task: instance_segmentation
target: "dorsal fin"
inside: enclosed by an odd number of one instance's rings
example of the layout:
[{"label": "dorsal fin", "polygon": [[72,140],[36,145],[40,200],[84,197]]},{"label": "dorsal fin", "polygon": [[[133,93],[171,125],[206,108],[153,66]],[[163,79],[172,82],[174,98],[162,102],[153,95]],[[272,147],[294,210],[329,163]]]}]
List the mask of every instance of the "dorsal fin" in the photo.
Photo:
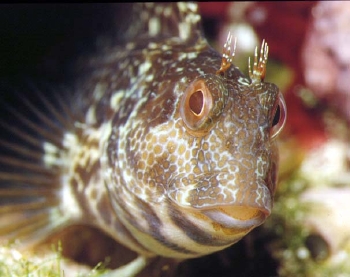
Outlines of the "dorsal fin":
[{"label": "dorsal fin", "polygon": [[[125,21],[121,24],[124,26],[120,31],[124,41],[128,41],[143,38],[164,38],[177,37],[182,40],[195,40],[202,36],[201,18],[198,12],[198,8],[197,4],[189,2],[154,3],[147,2],[145,3],[135,3],[128,6],[124,4],[120,6],[124,11],[122,20]],[[121,9],[119,12],[122,13]]]}]

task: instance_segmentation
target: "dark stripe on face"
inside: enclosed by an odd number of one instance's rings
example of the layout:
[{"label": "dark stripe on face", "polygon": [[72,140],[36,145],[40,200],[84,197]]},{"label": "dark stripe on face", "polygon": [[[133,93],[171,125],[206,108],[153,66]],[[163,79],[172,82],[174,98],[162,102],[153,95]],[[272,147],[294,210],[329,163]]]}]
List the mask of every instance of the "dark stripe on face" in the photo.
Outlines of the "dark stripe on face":
[{"label": "dark stripe on face", "polygon": [[156,240],[164,246],[170,249],[179,253],[188,254],[192,255],[197,256],[199,253],[189,250],[169,241],[160,232],[162,224],[161,220],[156,214],[153,210],[151,206],[147,203],[143,201],[138,199],[137,203],[138,207],[142,212],[143,217],[146,218],[147,221],[149,225],[149,231],[148,233]]},{"label": "dark stripe on face", "polygon": [[110,199],[108,199],[109,195],[100,199],[103,200],[98,203],[97,207],[100,213],[106,221],[107,225],[111,227],[114,232],[113,231],[113,236],[118,242],[118,238],[123,237],[125,237],[144,252],[148,252],[149,250],[147,249],[136,240],[132,234],[123,224],[120,220],[112,207],[112,213],[111,210]]},{"label": "dark stripe on face", "polygon": [[[106,199],[100,203],[99,203],[98,207],[101,214],[106,221],[107,225],[111,226],[116,235],[112,236],[117,238],[115,239],[119,242],[118,238],[120,235],[124,236],[135,245],[142,251],[145,252],[149,252],[149,250],[143,246],[140,242],[136,240],[131,231],[123,225],[119,218],[115,208],[114,203],[118,201],[118,198],[116,198],[114,193],[110,193],[109,189],[108,191],[108,186],[105,187],[107,187],[108,195],[108,202],[107,199]],[[129,222],[133,220],[129,217],[131,216],[128,212],[127,214],[128,218],[127,218]],[[108,212],[110,211],[110,207],[112,207],[113,212]],[[108,215],[104,214],[102,213],[107,211]],[[136,221],[133,222],[136,223]],[[117,218],[112,218],[115,217]]]},{"label": "dark stripe on face", "polygon": [[235,241],[222,240],[214,237],[209,233],[199,228],[190,221],[183,216],[183,212],[181,211],[175,206],[170,202],[168,206],[169,215],[171,219],[174,223],[179,228],[192,240],[197,243],[201,245],[212,246],[217,247],[224,246],[228,246],[234,243]]}]

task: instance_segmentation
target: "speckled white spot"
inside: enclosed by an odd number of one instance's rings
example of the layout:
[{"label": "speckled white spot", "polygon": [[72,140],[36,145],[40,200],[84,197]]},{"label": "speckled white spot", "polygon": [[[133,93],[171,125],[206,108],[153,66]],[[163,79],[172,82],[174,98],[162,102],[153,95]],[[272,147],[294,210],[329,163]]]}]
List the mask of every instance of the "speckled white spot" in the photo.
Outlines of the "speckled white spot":
[{"label": "speckled white spot", "polygon": [[118,93],[114,93],[111,98],[110,102],[110,106],[113,110],[117,111],[120,107],[119,104],[122,98],[124,97],[125,93],[124,91],[119,91]]},{"label": "speckled white spot", "polygon": [[46,141],[46,142],[43,143],[43,147],[44,151],[43,160],[44,164],[48,166],[52,166],[57,165],[57,157],[59,150],[56,146],[51,143]]},{"label": "speckled white spot", "polygon": [[153,17],[154,18],[150,18],[148,23],[149,33],[152,36],[154,36],[158,34],[160,30],[160,25],[159,18]]},{"label": "speckled white spot", "polygon": [[152,67],[152,63],[148,61],[143,62],[145,63],[140,64],[138,73],[140,74],[138,75],[142,75],[144,74]]}]

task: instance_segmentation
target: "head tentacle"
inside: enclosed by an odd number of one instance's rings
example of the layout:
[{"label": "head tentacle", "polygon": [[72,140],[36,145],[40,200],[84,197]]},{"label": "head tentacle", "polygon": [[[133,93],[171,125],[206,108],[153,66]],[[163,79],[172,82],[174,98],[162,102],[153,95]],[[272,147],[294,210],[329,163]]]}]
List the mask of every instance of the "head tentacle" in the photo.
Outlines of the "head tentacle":
[{"label": "head tentacle", "polygon": [[233,45],[233,49],[231,52],[232,39],[232,35],[229,31],[227,39],[224,45],[223,50],[222,60],[220,68],[216,73],[216,75],[225,75],[225,72],[229,69],[232,64],[233,58],[235,54],[236,46],[236,37]]},{"label": "head tentacle", "polygon": [[248,60],[249,76],[250,78],[252,83],[260,83],[264,80],[266,73],[266,66],[268,58],[268,46],[264,39],[262,43],[260,51],[259,60],[258,62],[258,51],[256,46],[255,51],[253,67],[253,70],[251,67],[250,56]]}]

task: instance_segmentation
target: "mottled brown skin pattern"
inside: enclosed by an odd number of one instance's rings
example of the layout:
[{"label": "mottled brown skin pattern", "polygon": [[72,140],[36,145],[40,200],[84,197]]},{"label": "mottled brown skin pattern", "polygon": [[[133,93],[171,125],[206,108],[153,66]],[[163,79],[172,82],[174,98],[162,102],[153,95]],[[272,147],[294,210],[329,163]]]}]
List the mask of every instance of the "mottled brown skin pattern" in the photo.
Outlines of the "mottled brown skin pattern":
[{"label": "mottled brown skin pattern", "polygon": [[[107,48],[84,64],[82,68],[89,74],[77,84],[75,101],[70,112],[68,105],[63,107],[70,122],[75,122],[60,133],[62,144],[43,143],[43,162],[48,172],[55,170],[59,180],[56,189],[60,204],[43,204],[38,208],[32,207],[34,215],[41,212],[40,208],[49,208],[43,214],[45,230],[47,234],[66,225],[77,224],[90,224],[106,232],[117,241],[139,254],[139,258],[127,266],[129,271],[117,271],[118,276],[132,276],[145,266],[150,258],[157,256],[179,259],[184,259],[206,255],[232,245],[254,228],[262,224],[271,211],[276,183],[278,159],[275,137],[282,127],[285,119],[285,108],[282,96],[275,85],[263,82],[267,57],[267,45],[247,79],[231,62],[229,42],[225,46],[224,55],[219,54],[208,45],[199,28],[200,20],[195,4],[146,4],[135,7],[135,11],[141,13],[141,20],[125,33],[125,45]],[[32,238],[39,232],[24,233]],[[0,192],[1,200],[7,193]],[[29,218],[28,222],[33,223],[34,219]]]},{"label": "mottled brown skin pattern", "polygon": [[[250,230],[263,222],[262,221],[235,228],[224,226],[210,220],[201,212],[230,206],[239,207],[228,212],[243,220],[255,217],[259,212],[264,219],[271,211],[272,199],[276,183],[277,153],[275,142],[271,138],[272,121],[279,92],[275,85],[262,83],[253,84],[234,66],[225,72],[225,76],[216,75],[221,63],[221,56],[208,46],[200,36],[197,41],[190,41],[186,46],[177,40],[170,39],[165,42],[157,38],[144,41],[130,43],[126,48],[131,49],[125,53],[119,49],[105,59],[108,64],[97,64],[96,68],[103,68],[103,75],[95,74],[98,84],[106,82],[107,92],[96,107],[96,111],[104,111],[102,115],[111,114],[112,128],[107,144],[108,168],[112,169],[107,177],[107,186],[111,201],[118,217],[137,240],[143,242],[134,249],[149,256],[155,254],[173,257],[193,257],[212,252],[234,243]],[[191,83],[200,77],[206,82],[210,92],[217,103],[215,116],[199,131],[188,129],[180,112],[184,93]],[[114,114],[110,103],[117,93],[125,94],[125,90],[131,95],[122,98],[114,104]],[[192,250],[180,243],[184,229],[186,234],[187,245],[195,244]],[[141,70],[147,62],[150,66],[140,74]],[[172,233],[176,235],[174,241],[167,239]],[[109,212],[106,221],[111,222],[108,216],[116,216]],[[114,82],[110,82],[114,76],[120,76]],[[168,249],[164,250],[159,244],[165,244]],[[134,83],[130,82],[134,76],[138,77]],[[212,246],[204,249],[200,245]],[[108,59],[114,55],[114,60]]]}]

